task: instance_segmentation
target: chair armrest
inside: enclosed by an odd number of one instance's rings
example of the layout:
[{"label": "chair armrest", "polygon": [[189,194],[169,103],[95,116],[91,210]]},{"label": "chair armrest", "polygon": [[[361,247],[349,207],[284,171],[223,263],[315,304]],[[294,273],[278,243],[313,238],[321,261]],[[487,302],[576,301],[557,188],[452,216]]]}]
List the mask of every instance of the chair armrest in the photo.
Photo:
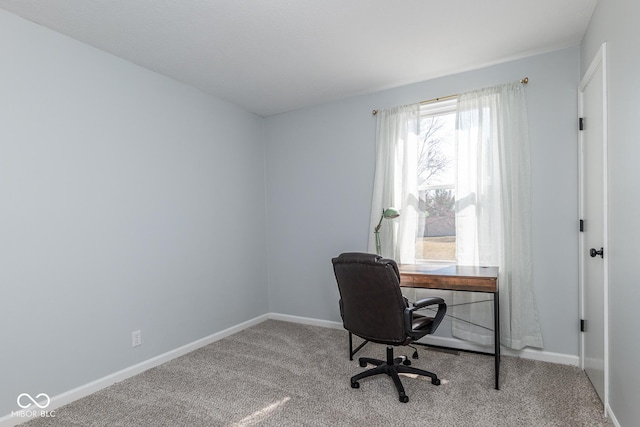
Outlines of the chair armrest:
[{"label": "chair armrest", "polygon": [[404,312],[405,328],[408,332],[412,332],[413,317],[413,313],[418,310],[434,305],[438,305],[438,309],[435,315],[427,333],[430,334],[436,330],[446,314],[447,306],[443,299],[439,297],[430,297],[418,301],[414,303],[413,307],[406,308]]},{"label": "chair armrest", "polygon": [[430,305],[441,304],[445,303],[443,299],[439,297],[430,297],[428,298],[422,299],[414,303],[414,310],[423,308],[428,306]]}]

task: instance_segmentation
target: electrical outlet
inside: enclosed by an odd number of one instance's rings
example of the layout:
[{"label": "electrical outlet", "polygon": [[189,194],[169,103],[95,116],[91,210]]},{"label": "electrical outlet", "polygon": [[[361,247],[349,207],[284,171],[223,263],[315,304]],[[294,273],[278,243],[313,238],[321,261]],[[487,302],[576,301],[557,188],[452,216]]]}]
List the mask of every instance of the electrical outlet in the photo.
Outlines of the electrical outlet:
[{"label": "electrical outlet", "polygon": [[141,331],[139,330],[132,332],[132,347],[136,347],[141,345],[142,344]]}]

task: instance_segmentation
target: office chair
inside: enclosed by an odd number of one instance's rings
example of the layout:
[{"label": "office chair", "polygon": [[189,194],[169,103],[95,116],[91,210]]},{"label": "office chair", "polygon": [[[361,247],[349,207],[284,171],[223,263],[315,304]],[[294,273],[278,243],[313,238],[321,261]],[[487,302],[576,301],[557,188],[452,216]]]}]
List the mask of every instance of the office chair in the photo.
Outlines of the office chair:
[{"label": "office chair", "polygon": [[[440,381],[434,373],[409,366],[411,362],[405,357],[394,358],[394,346],[407,345],[435,331],[446,313],[446,304],[442,298],[432,297],[417,301],[412,308],[402,294],[400,288],[400,275],[396,262],[374,254],[358,253],[344,253],[332,259],[334,271],[340,294],[340,311],[344,327],[348,331],[366,340],[387,345],[386,361],[363,357],[359,358],[359,366],[366,367],[368,363],[376,366],[351,377],[350,382],[352,388],[360,388],[359,380],[373,375],[384,374],[391,376],[397,389],[400,401],[405,403],[409,401],[399,377],[398,373],[407,373],[430,377],[433,385],[440,385]],[[416,313],[417,310],[438,304],[438,309],[434,318]]]}]

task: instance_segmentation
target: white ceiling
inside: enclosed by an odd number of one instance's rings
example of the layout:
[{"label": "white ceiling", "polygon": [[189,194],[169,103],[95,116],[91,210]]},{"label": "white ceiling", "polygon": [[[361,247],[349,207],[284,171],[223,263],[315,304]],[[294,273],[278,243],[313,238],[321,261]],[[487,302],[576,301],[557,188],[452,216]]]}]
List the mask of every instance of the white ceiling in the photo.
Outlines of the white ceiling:
[{"label": "white ceiling", "polygon": [[411,83],[573,45],[581,40],[597,0],[253,0],[0,0],[1,8],[110,53],[208,92],[264,116]]}]

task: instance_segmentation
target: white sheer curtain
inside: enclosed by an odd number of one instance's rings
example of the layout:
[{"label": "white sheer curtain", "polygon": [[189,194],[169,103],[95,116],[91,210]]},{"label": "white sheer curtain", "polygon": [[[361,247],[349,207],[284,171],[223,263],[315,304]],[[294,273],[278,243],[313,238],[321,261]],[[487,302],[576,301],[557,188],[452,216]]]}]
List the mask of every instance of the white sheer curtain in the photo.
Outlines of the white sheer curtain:
[{"label": "white sheer curtain", "polygon": [[417,163],[418,159],[417,149],[420,108],[418,103],[385,110],[379,110],[377,114],[376,143],[377,155],[373,195],[369,230],[371,231],[368,244],[368,252],[376,253],[375,239],[372,231],[378,223],[384,209],[394,207],[400,210],[400,216],[395,219],[385,219],[380,230],[381,250],[383,256],[394,260],[398,263],[415,263],[415,236],[418,217]]},{"label": "white sheer curtain", "polygon": [[[543,344],[533,292],[530,193],[530,168],[527,118],[523,86],[515,82],[460,95],[458,99],[456,124],[457,142],[456,223],[456,241],[457,263],[464,265],[499,266],[500,317],[501,343],[509,348],[521,349],[527,346],[542,348]],[[493,344],[493,313],[491,302],[468,303],[492,299],[487,295],[461,292],[456,292],[453,298],[452,316],[469,321],[453,320],[453,336],[484,345]]]}]

